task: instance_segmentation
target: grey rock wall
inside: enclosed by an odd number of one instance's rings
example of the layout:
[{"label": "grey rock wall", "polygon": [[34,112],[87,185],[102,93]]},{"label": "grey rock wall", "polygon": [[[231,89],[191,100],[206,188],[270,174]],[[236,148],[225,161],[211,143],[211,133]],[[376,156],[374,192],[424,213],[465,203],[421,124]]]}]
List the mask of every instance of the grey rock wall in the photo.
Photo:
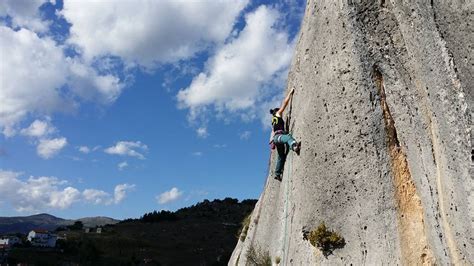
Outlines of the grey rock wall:
[{"label": "grey rock wall", "polygon": [[[471,139],[474,72],[473,48],[474,40],[474,1],[369,0],[309,0],[288,80],[288,88],[295,87],[296,91],[292,101],[290,128],[293,135],[304,144],[301,155],[289,154],[282,182],[272,179],[273,171],[269,173],[265,188],[253,213],[245,241],[239,240],[228,265],[255,265],[255,253],[264,258],[267,253],[273,264],[288,265],[396,265],[440,264],[474,265],[474,180],[472,174]],[[303,237],[303,230],[314,230],[322,222],[342,235],[347,244],[326,257]]]}]

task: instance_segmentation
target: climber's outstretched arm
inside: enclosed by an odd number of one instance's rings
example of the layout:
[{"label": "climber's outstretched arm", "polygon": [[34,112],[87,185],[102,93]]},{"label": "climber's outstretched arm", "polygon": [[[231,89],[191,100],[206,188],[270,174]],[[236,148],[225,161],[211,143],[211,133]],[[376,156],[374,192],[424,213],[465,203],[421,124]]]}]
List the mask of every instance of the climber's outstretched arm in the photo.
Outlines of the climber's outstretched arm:
[{"label": "climber's outstretched arm", "polygon": [[281,117],[290,100],[290,99],[292,96],[294,92],[294,88],[292,88],[284,100],[280,108],[276,113],[276,115]]}]

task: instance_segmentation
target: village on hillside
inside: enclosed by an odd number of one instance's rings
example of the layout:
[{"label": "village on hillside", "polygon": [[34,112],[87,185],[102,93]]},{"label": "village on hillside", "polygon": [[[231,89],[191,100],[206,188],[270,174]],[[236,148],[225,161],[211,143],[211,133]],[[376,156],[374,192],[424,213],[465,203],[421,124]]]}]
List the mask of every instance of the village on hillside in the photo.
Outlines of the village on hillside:
[{"label": "village on hillside", "polygon": [[54,231],[50,231],[43,229],[32,229],[28,234],[16,233],[7,234],[0,236],[0,266],[8,262],[9,256],[13,250],[20,251],[48,251],[63,252],[63,246],[70,234],[77,235],[78,233],[91,234],[101,234],[103,229],[102,227],[85,227],[81,221],[77,221],[72,225],[64,227],[59,227]]}]

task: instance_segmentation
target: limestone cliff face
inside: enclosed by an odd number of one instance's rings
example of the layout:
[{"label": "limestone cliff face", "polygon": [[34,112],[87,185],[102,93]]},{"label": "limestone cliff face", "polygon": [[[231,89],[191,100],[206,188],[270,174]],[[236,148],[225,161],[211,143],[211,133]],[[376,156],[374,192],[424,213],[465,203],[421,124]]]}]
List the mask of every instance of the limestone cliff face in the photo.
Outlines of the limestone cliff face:
[{"label": "limestone cliff face", "polygon": [[[239,240],[228,265],[252,265],[251,253],[268,254],[274,264],[289,265],[339,264],[352,265],[390,265],[447,264],[474,265],[474,182],[471,170],[471,114],[474,78],[473,46],[474,42],[474,2],[461,0],[366,0],[309,0],[288,80],[288,88],[295,87],[296,91],[292,101],[290,128],[293,135],[303,143],[301,155],[289,154],[282,182],[272,179],[273,170],[269,173],[264,190],[252,215],[249,229],[243,241]],[[303,230],[315,229],[322,221],[345,238],[347,244],[326,257],[303,237]]]}]

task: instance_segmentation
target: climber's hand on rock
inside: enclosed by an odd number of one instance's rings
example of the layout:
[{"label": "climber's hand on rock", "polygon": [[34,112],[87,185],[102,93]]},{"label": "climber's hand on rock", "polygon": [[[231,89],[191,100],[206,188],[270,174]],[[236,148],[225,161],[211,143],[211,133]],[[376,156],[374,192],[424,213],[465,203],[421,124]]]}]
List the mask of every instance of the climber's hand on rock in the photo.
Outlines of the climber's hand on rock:
[{"label": "climber's hand on rock", "polygon": [[295,90],[294,87],[290,90],[289,94],[292,95],[293,94]]}]

